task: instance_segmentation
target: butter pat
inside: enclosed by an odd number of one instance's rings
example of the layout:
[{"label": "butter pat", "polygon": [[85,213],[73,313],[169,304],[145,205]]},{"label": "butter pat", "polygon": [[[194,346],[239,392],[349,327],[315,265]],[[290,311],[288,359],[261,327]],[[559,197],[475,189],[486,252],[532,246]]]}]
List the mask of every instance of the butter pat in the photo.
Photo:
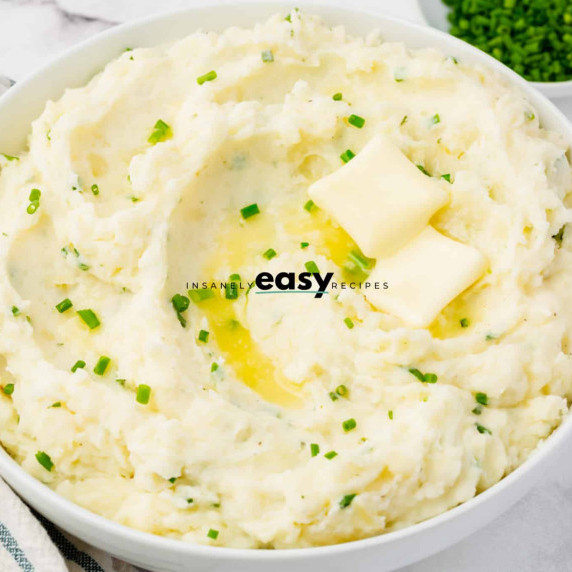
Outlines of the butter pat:
[{"label": "butter pat", "polygon": [[448,238],[441,234],[431,227],[427,227],[422,233],[391,257],[378,259],[375,269],[370,275],[368,281],[388,282],[388,290],[367,290],[366,299],[375,307],[400,318],[409,326],[422,328],[428,326],[446,305],[478,279],[486,270],[486,261],[478,250]]},{"label": "butter pat", "polygon": [[387,136],[377,135],[363,149],[358,155],[334,173],[314,183],[309,189],[309,195],[316,204],[336,220],[352,238],[366,256],[374,258],[392,254],[405,245],[425,228],[432,215],[449,202],[449,195],[439,182],[423,174],[400,150]]}]

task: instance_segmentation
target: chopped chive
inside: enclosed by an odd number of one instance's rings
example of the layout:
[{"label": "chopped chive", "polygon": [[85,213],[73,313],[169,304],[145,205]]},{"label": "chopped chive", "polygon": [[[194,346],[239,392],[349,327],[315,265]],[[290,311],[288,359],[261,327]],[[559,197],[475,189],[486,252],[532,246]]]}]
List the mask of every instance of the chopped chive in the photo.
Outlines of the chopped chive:
[{"label": "chopped chive", "polygon": [[439,114],[434,114],[430,119],[430,124],[433,125],[440,123],[440,118]]},{"label": "chopped chive", "polygon": [[344,431],[347,432],[351,431],[356,428],[357,424],[355,420],[356,419],[351,418],[344,421],[343,420],[342,426]]},{"label": "chopped chive", "polygon": [[82,360],[79,360],[72,366],[71,371],[73,373],[74,373],[78,370],[76,369],[81,369],[85,368],[86,364],[86,362]]},{"label": "chopped chive", "polygon": [[32,202],[37,201],[39,201],[41,196],[41,192],[39,189],[35,188],[33,189],[32,189],[29,196],[29,200]]},{"label": "chopped chive", "polygon": [[239,284],[241,279],[239,274],[230,274],[229,281],[225,286],[225,298],[231,300],[236,300],[239,296]]},{"label": "chopped chive", "polygon": [[274,56],[272,51],[270,50],[265,50],[261,52],[261,58],[263,62],[268,63],[273,62],[274,60]]},{"label": "chopped chive", "polygon": [[73,305],[70,299],[66,298],[59,303],[55,306],[57,310],[59,313],[63,313],[72,307]]},{"label": "chopped chive", "polygon": [[338,101],[342,100],[343,96],[341,92],[340,92],[333,94],[332,98],[334,101]]},{"label": "chopped chive", "polygon": [[198,336],[198,340],[201,342],[206,343],[208,342],[209,332],[201,329]]},{"label": "chopped chive", "polygon": [[535,119],[535,115],[534,113],[530,111],[526,111],[525,114],[525,118],[530,121]]},{"label": "chopped chive", "polygon": [[330,460],[337,456],[338,455],[336,451],[333,450],[328,452],[323,456],[326,458],[329,460]]},{"label": "chopped chive", "polygon": [[400,126],[403,126],[407,121],[408,117],[406,114],[402,119],[400,123]]},{"label": "chopped chive", "polygon": [[94,329],[100,326],[100,322],[98,318],[94,312],[90,309],[84,309],[82,310],[78,310],[77,313],[85,324],[91,329]]},{"label": "chopped chive", "polygon": [[107,356],[100,356],[96,364],[93,369],[93,371],[96,375],[103,376],[105,373],[110,363],[111,359]]},{"label": "chopped chive", "polygon": [[436,374],[432,373],[426,373],[424,374],[416,368],[411,368],[407,371],[413,375],[420,381],[426,383],[436,383],[438,378]]},{"label": "chopped chive", "polygon": [[449,174],[442,174],[440,178],[448,182],[449,183],[451,183],[451,175]]},{"label": "chopped chive", "polygon": [[50,407],[51,408],[61,408],[62,406],[62,404],[59,400],[58,402],[54,402]]},{"label": "chopped chive", "polygon": [[464,318],[460,319],[460,324],[462,328],[467,328],[470,324],[469,320],[467,318]]},{"label": "chopped chive", "polygon": [[344,320],[344,322],[349,330],[354,328],[354,324],[352,320],[348,317],[347,316]]},{"label": "chopped chive", "polygon": [[314,261],[309,261],[305,263],[305,267],[307,271],[313,274],[315,273],[319,274],[319,269],[317,265]]},{"label": "chopped chive", "polygon": [[54,466],[54,464],[48,454],[42,451],[38,451],[35,456],[39,464],[43,467],[49,472],[51,472]]},{"label": "chopped chive", "polygon": [[171,301],[174,309],[178,312],[182,312],[187,310],[190,304],[190,301],[188,297],[177,293],[173,296]]},{"label": "chopped chive", "polygon": [[353,500],[357,495],[358,494],[349,494],[345,496],[339,501],[339,505],[342,509],[346,508],[351,504]]},{"label": "chopped chive", "polygon": [[195,303],[199,303],[203,301],[214,297],[215,295],[212,289],[206,288],[200,288],[192,289],[188,290],[188,294],[191,301]]},{"label": "chopped chive", "polygon": [[240,210],[243,219],[247,219],[260,213],[260,210],[257,204],[255,203],[252,204],[245,207]]},{"label": "chopped chive", "polygon": [[219,367],[218,363],[214,362],[213,362],[211,366],[211,372],[216,372],[219,368]]},{"label": "chopped chive", "polygon": [[3,393],[8,396],[12,395],[14,391],[14,384],[11,383],[6,385],[3,388]]},{"label": "chopped chive", "polygon": [[155,124],[152,132],[148,139],[148,142],[154,145],[158,143],[166,140],[172,136],[172,132],[171,127],[167,124],[160,118]]},{"label": "chopped chive", "polygon": [[318,455],[320,451],[320,448],[318,444],[314,443],[313,442],[310,446],[311,454],[312,457],[314,457]]},{"label": "chopped chive", "polygon": [[217,539],[219,535],[219,531],[215,529],[209,529],[207,536],[212,539],[215,540]]},{"label": "chopped chive", "polygon": [[173,477],[167,480],[172,484],[173,484],[177,481],[177,477]]},{"label": "chopped chive", "polygon": [[268,260],[270,260],[276,256],[277,256],[277,252],[274,249],[270,248],[268,250],[263,253],[264,258],[265,258]]},{"label": "chopped chive", "polygon": [[485,338],[486,341],[491,341],[495,339],[497,339],[498,336],[494,334],[490,333],[486,335]]},{"label": "chopped chive", "polygon": [[487,428],[477,423],[475,425],[477,429],[480,434],[487,434],[492,435],[492,432]]},{"label": "chopped chive", "polygon": [[114,381],[120,385],[123,387],[124,387],[126,383],[126,379],[122,378],[118,378]]},{"label": "chopped chive", "polygon": [[339,397],[336,393],[332,391],[333,392],[329,392],[329,396],[332,401],[335,401],[339,399]]},{"label": "chopped chive", "polygon": [[309,243],[307,242],[301,242],[300,244],[300,248],[303,249],[307,248],[309,245]]},{"label": "chopped chive", "polygon": [[341,384],[336,387],[335,391],[338,396],[343,397],[348,397],[349,393],[349,390],[346,385],[342,384]]},{"label": "chopped chive", "polygon": [[355,153],[352,150],[348,149],[340,155],[340,157],[344,163],[347,163],[355,157]]},{"label": "chopped chive", "polygon": [[216,79],[217,75],[216,71],[212,70],[205,74],[200,76],[197,78],[197,82],[199,85],[203,85],[204,83],[212,81]]},{"label": "chopped chive", "polygon": [[359,250],[352,250],[348,255],[347,260],[344,264],[344,269],[348,272],[352,274],[363,274],[368,275],[372,268],[376,260],[365,257]]},{"label": "chopped chive", "polygon": [[92,184],[91,188],[92,194],[96,196],[99,195],[99,188],[97,184]]},{"label": "chopped chive", "polygon": [[3,153],[0,153],[7,161],[19,161],[19,157]]},{"label": "chopped chive", "polygon": [[563,238],[565,230],[566,224],[559,229],[558,233],[552,236],[552,237],[557,243],[560,247],[562,244]]},{"label": "chopped chive", "polygon": [[487,393],[477,392],[475,396],[476,402],[482,405],[488,405],[488,397]]},{"label": "chopped chive", "polygon": [[472,413],[476,415],[481,415],[482,411],[482,408],[479,406],[475,406],[477,407],[473,408]]},{"label": "chopped chive", "polygon": [[393,410],[389,410],[388,412],[388,416],[390,420],[393,420],[394,417]]},{"label": "chopped chive", "polygon": [[353,126],[360,129],[364,127],[365,123],[365,119],[357,115],[353,114],[348,117],[348,123]]},{"label": "chopped chive", "polygon": [[188,498],[186,499],[188,504],[192,504],[194,501],[194,499],[192,498]]},{"label": "chopped chive", "polygon": [[304,205],[304,209],[309,212],[313,212],[317,208],[313,200],[308,200]]},{"label": "chopped chive", "polygon": [[177,293],[172,297],[171,302],[174,309],[176,313],[177,318],[182,327],[186,329],[187,322],[186,318],[182,314],[182,312],[186,311],[190,305],[190,301],[188,297]]},{"label": "chopped chive", "polygon": [[418,164],[417,167],[421,172],[427,176],[431,177],[431,174],[427,171],[423,165]]},{"label": "chopped chive", "polygon": [[19,308],[15,306],[13,306],[11,307],[11,311],[14,317],[20,315],[21,312]]},{"label": "chopped chive", "polygon": [[145,405],[149,403],[151,392],[151,386],[144,384],[142,384],[137,387],[136,396],[136,401],[141,404]]}]

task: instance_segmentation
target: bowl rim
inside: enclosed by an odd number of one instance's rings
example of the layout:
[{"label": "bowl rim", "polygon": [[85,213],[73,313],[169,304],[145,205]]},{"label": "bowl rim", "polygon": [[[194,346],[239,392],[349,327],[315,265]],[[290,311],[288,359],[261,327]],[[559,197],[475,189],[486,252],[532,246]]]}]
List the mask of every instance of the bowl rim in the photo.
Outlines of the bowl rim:
[{"label": "bowl rim", "polygon": [[[153,534],[124,525],[93,512],[65,498],[31,475],[11,457],[0,442],[0,476],[25,498],[32,496],[42,499],[47,507],[69,515],[93,531],[101,531],[148,548],[172,552],[184,556],[205,556],[214,561],[296,561],[386,545],[408,537],[417,536],[472,511],[475,507],[489,503],[526,475],[534,472],[572,433],[572,414],[569,408],[561,424],[545,439],[540,442],[537,447],[522,464],[489,488],[466,501],[435,516],[400,529],[357,540],[337,544],[272,550],[205,545]],[[377,27],[387,24],[408,28],[419,33],[430,48],[439,38],[469,54],[472,60],[496,71],[512,85],[517,86],[535,106],[539,105],[550,109],[550,114],[561,123],[560,133],[567,132],[567,138],[572,143],[572,126],[562,112],[544,95],[515,72],[488,54],[459,39],[433,27],[383,15],[371,9],[345,8],[330,5],[326,0],[298,0],[296,4],[309,13],[325,18],[330,14],[373,16]],[[231,5],[220,1],[198,0],[192,7],[164,12],[112,27],[81,42],[44,64],[32,74],[20,81],[0,97],[0,116],[4,107],[13,102],[54,67],[75,55],[128,32],[159,22],[207,10],[237,8],[251,10],[272,6],[276,12],[291,10],[293,6],[281,0],[248,1]],[[189,34],[201,28],[193,28]],[[42,507],[36,507],[42,513]]]}]

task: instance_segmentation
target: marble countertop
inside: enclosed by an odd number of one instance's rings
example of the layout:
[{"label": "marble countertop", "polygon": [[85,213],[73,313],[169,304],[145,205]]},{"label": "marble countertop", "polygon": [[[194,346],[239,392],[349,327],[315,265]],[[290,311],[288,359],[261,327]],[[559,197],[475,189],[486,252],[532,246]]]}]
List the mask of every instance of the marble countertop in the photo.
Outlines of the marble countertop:
[{"label": "marble countertop", "polygon": [[[572,544],[569,533],[572,523],[572,459],[559,459],[537,487],[512,509],[488,526],[450,549],[401,571],[403,572],[513,572],[560,572],[572,569]],[[73,45],[116,24],[166,10],[181,8],[200,2],[204,4],[209,0],[90,0],[0,0],[0,75],[16,81],[23,79],[51,59]],[[394,0],[354,0],[352,5],[381,11],[393,15],[399,15],[403,4]],[[572,99],[555,102],[572,121]],[[332,4],[345,5],[345,0],[330,0]]]}]

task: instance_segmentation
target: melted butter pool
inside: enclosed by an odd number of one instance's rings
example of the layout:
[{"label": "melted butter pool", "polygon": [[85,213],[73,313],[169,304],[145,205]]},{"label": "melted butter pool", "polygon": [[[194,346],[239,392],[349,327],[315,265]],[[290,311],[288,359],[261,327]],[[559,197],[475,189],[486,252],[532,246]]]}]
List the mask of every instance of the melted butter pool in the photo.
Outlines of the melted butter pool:
[{"label": "melted butter pool", "polygon": [[[245,220],[235,214],[227,216],[221,227],[221,231],[214,241],[215,246],[204,271],[206,276],[221,276],[221,272],[226,272],[225,277],[252,263],[271,247],[279,253],[301,249],[300,242],[309,242],[316,252],[326,257],[342,268],[350,252],[357,250],[357,246],[344,230],[330,222],[324,213],[317,209],[309,214],[301,204],[290,206],[277,212],[265,212]],[[199,309],[207,319],[212,337],[225,361],[225,367],[232,369],[236,377],[267,401],[286,407],[296,407],[302,405],[304,392],[303,384],[295,384],[276,368],[271,357],[265,354],[253,339],[248,329],[238,319],[235,310],[235,301],[226,299],[223,292],[216,292],[215,296],[200,303]],[[243,285],[255,277],[241,276]],[[296,268],[284,268],[285,271],[304,271]],[[308,261],[315,255],[308,251]],[[243,289],[239,296],[246,296]]]}]

